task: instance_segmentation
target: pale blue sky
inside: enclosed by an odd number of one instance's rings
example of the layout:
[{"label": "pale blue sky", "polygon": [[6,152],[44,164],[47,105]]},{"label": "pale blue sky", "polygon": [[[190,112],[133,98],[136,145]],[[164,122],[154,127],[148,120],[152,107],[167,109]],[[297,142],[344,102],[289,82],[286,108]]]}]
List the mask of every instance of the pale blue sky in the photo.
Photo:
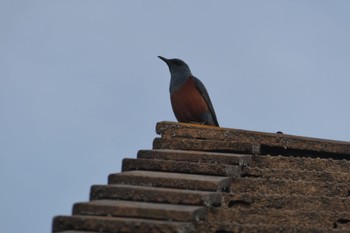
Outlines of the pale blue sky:
[{"label": "pale blue sky", "polygon": [[165,120],[174,121],[169,99],[168,88],[170,75],[167,67],[156,55],[161,55],[168,58],[181,58],[189,64],[194,75],[201,79],[208,89],[221,126],[271,132],[280,131],[292,134],[350,141],[350,110],[348,102],[350,98],[350,1],[294,1],[119,1],[93,1],[87,0],[31,1],[1,0],[0,5],[0,116],[0,232],[50,232],[53,215],[71,214],[72,203],[88,200],[90,185],[106,183],[108,174],[120,171],[122,158],[135,157],[137,150],[151,148],[156,122]]}]

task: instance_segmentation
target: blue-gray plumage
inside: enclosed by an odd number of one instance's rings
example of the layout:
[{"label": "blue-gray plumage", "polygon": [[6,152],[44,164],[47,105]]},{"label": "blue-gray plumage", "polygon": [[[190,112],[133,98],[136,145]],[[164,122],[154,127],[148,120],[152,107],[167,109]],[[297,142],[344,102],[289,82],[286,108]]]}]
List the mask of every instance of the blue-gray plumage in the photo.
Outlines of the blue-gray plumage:
[{"label": "blue-gray plumage", "polygon": [[179,59],[167,59],[163,57],[157,56],[162,60],[168,65],[171,75],[170,85],[169,89],[170,93],[172,107],[176,117],[179,122],[192,123],[196,123],[215,126],[219,126],[213,106],[210,99],[207,91],[203,83],[197,78],[193,76],[187,64],[183,61]]}]

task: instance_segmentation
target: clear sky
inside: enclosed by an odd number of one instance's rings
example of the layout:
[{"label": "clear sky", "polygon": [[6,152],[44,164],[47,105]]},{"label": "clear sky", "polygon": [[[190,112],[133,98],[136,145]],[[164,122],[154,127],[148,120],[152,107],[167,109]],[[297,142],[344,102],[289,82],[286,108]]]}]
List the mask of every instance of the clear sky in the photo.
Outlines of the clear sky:
[{"label": "clear sky", "polygon": [[88,200],[90,186],[94,184],[106,184],[108,174],[120,171],[122,158],[134,158],[138,150],[151,148],[156,121],[176,121],[170,106],[168,89],[170,74],[164,62],[158,59],[157,54],[169,58],[180,58],[189,64],[193,73],[206,85],[215,109],[220,126],[270,132],[282,131],[291,134],[350,141],[350,110],[348,102],[350,98],[350,1],[294,0],[258,1],[171,1],[167,0],[157,1],[23,0],[1,0],[0,8],[0,232],[50,232],[52,219],[56,215],[70,215],[73,203]]}]

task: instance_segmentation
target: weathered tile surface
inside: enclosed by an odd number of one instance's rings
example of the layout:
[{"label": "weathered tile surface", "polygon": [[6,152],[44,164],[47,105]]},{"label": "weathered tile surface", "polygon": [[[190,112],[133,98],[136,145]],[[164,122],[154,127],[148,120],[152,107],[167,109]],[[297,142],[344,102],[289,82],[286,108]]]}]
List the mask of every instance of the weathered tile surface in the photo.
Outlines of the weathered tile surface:
[{"label": "weathered tile surface", "polygon": [[90,201],[74,204],[72,216],[57,216],[53,222],[53,232],[66,233],[114,233],[118,232],[183,233],[191,232],[196,233],[273,233],[350,232],[350,143],[283,134],[269,133],[169,122],[159,122],[155,129],[162,137],[154,139],[152,150],[139,150],[136,159],[124,159],[121,173],[109,174],[108,185],[95,185],[91,186]]}]

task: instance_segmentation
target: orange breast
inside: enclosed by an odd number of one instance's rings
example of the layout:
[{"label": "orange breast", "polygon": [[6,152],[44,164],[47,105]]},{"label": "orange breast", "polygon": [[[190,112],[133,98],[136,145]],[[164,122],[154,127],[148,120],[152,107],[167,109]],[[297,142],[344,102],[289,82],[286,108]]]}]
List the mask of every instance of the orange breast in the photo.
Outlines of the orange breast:
[{"label": "orange breast", "polygon": [[171,101],[173,110],[176,117],[178,121],[183,122],[205,122],[204,114],[209,112],[209,110],[206,102],[199,92],[193,79],[189,78],[187,82],[177,91],[173,92],[171,95]]}]

